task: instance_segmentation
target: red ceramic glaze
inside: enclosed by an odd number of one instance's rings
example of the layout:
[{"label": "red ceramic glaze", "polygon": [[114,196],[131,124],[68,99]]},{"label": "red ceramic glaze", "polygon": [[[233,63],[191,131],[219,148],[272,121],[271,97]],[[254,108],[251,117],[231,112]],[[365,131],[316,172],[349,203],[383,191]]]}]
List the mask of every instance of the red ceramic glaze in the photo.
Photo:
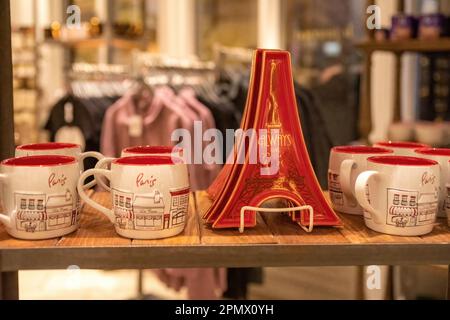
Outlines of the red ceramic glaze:
[{"label": "red ceramic glaze", "polygon": [[24,145],[17,147],[17,149],[22,150],[38,151],[47,150],[66,149],[79,148],[79,145],[75,144],[67,143],[39,143],[37,144],[32,144]]},{"label": "red ceramic glaze", "polygon": [[137,147],[133,147],[127,148],[123,151],[127,153],[140,154],[169,154],[177,150],[173,148],[175,147],[163,146],[135,146]]},{"label": "red ceramic glaze", "polygon": [[43,155],[45,156],[33,156],[14,158],[3,161],[1,164],[5,166],[30,167],[48,167],[66,165],[76,163],[75,157]]},{"label": "red ceramic glaze", "polygon": [[[219,210],[217,207],[223,199],[223,192],[227,184],[230,180],[230,178],[234,171],[235,162],[236,158],[230,158],[225,165],[215,180],[211,185],[207,191],[213,200],[216,200],[203,217],[210,223],[213,223],[218,216]],[[250,105],[256,105],[257,101],[261,76],[262,60],[263,50],[257,49],[254,54],[251,74],[245,110],[250,110]],[[249,112],[245,111],[242,118],[241,128],[248,128],[253,121],[255,114],[250,114]]]},{"label": "red ceramic glaze", "polygon": [[162,157],[154,156],[143,156],[141,157],[126,157],[117,159],[112,162],[115,164],[120,165],[143,166],[171,165],[180,164],[183,162],[180,160],[176,159],[172,159],[172,157],[160,156]]},{"label": "red ceramic glaze", "polygon": [[[214,223],[220,214],[220,206],[224,206],[229,196],[225,191],[232,187],[229,185],[233,180],[235,176],[239,174],[238,165],[235,163],[236,157],[232,158],[230,157],[218,176],[208,190],[208,194],[215,200],[212,205],[206,213],[204,217],[208,223]],[[255,118],[255,112],[248,112],[248,110],[253,110],[258,101],[258,95],[262,71],[261,73],[262,66],[263,50],[259,49],[255,51],[253,59],[251,75],[245,110],[240,128],[250,128]],[[236,150],[239,148],[235,145]]]},{"label": "red ceramic glaze", "polygon": [[374,163],[387,165],[400,166],[430,166],[439,164],[436,161],[428,159],[414,157],[400,156],[376,156],[378,157],[374,157],[368,158],[368,161]]},{"label": "red ceramic glaze", "polygon": [[385,147],[402,148],[412,149],[411,148],[417,149],[420,148],[425,148],[429,147],[428,145],[420,143],[412,142],[394,142],[390,141],[388,142],[379,142],[375,144],[381,146]]},{"label": "red ceramic glaze", "polygon": [[415,152],[421,154],[426,155],[439,156],[443,156],[450,157],[450,149],[446,148],[423,148],[415,150]]},{"label": "red ceramic glaze", "polygon": [[335,147],[331,150],[338,153],[357,154],[386,154],[393,153],[393,151],[388,149],[366,146],[340,146],[339,147]]},{"label": "red ceramic glaze", "polygon": [[[301,129],[293,84],[290,56],[288,52],[269,50],[257,50],[252,73],[252,82],[244,117],[243,130],[254,128],[258,133],[261,129],[269,131],[275,129],[280,130],[280,134],[285,142],[280,144],[280,163],[279,170],[274,176],[263,176],[260,171],[262,164],[250,164],[247,151],[259,144],[257,139],[251,140],[249,144],[238,146],[239,151],[245,150],[246,160],[244,164],[232,164],[224,168],[224,174],[219,175],[220,180],[215,183],[214,189],[216,196],[214,203],[205,216],[214,228],[235,228],[240,226],[240,213],[242,206],[259,206],[271,198],[283,198],[298,206],[309,205],[314,208],[314,226],[335,226],[341,224],[339,219],[329,205],[324,196],[311,165]],[[256,212],[248,212],[245,217],[245,227],[252,227],[256,226]],[[296,221],[305,226],[309,226],[309,213],[305,211],[300,214],[294,215]]]}]

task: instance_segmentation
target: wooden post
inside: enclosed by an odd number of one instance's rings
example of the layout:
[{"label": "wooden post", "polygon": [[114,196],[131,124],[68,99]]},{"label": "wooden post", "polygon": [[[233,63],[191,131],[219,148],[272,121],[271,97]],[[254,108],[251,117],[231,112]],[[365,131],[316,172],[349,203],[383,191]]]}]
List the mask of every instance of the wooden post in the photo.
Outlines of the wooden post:
[{"label": "wooden post", "polygon": [[405,1],[403,0],[399,0],[397,3],[397,10],[399,13],[403,13],[405,10]]},{"label": "wooden post", "polygon": [[[371,95],[372,85],[371,81],[372,73],[371,71],[372,67],[372,56],[373,52],[370,50],[365,52],[364,61],[364,67],[362,80],[361,85],[360,94],[360,107],[358,124],[360,136],[366,140],[368,140],[368,137],[372,128],[371,105]],[[374,30],[366,29],[366,40],[371,42],[374,38]],[[375,4],[375,0],[366,0],[366,8],[370,6]],[[366,25],[366,19],[368,18],[364,16],[363,24]]]},{"label": "wooden post", "polygon": [[138,293],[138,299],[142,300],[144,297],[144,291],[143,284],[144,278],[143,271],[144,270],[140,269],[138,271],[138,285],[137,289]]},{"label": "wooden post", "polygon": [[358,300],[364,300],[365,298],[365,291],[364,289],[366,284],[365,273],[365,267],[363,266],[357,266],[356,273],[356,279],[355,284],[356,288],[355,293],[355,299]]},{"label": "wooden post", "polygon": [[[12,157],[14,153],[14,129],[13,106],[12,71],[11,36],[10,4],[10,0],[0,1],[0,60],[2,64],[0,68],[0,156],[0,160]],[[2,272],[0,275],[0,299],[18,299],[18,272]]]},{"label": "wooden post", "polygon": [[18,276],[18,272],[2,272],[0,275],[0,299],[3,300],[18,300],[19,298]]},{"label": "wooden post", "polygon": [[392,300],[395,298],[394,287],[394,266],[390,265],[391,266],[388,266],[386,274],[387,278],[386,288],[384,300]]},{"label": "wooden post", "polygon": [[361,90],[359,120],[359,130],[361,137],[367,139],[370,133],[372,127],[371,106],[371,90],[372,82],[371,84],[372,71],[372,50],[365,53],[364,71],[361,86]]},{"label": "wooden post", "polygon": [[2,64],[0,71],[0,152],[0,159],[2,160],[11,157],[14,152],[14,138],[13,103],[12,78],[12,66],[11,43],[10,7],[10,0],[0,1],[0,60]]},{"label": "wooden post", "polygon": [[447,288],[447,300],[450,300],[450,265],[448,265],[448,278],[447,283],[448,281]]},{"label": "wooden post", "polygon": [[402,68],[402,52],[400,52],[395,54],[395,94],[394,107],[393,122],[397,122],[401,121],[401,92],[402,90],[401,86]]}]

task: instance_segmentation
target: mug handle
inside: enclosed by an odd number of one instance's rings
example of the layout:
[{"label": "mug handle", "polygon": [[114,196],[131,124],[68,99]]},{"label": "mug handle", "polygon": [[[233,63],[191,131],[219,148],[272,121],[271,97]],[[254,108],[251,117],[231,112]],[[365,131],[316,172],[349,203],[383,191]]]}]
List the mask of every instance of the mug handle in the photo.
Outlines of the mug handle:
[{"label": "mug handle", "polygon": [[[107,169],[107,165],[108,166],[117,158],[104,158],[100,160],[99,160],[95,167],[95,169]],[[104,189],[109,192],[111,192],[111,188],[105,183],[104,179],[96,175],[94,175],[95,177],[95,181],[98,185]]]},{"label": "mug handle", "polygon": [[84,185],[84,181],[89,177],[93,175],[98,175],[106,177],[109,181],[111,178],[111,171],[102,169],[90,169],[83,173],[80,178],[78,182],[77,189],[81,199],[85,201],[85,203],[89,205],[93,208],[99,211],[108,217],[109,220],[115,225],[115,218],[113,210],[105,207],[99,204],[90,198],[85,191]]},{"label": "mug handle", "polygon": [[340,179],[341,188],[345,196],[353,203],[355,202],[355,195],[354,188],[352,188],[351,179],[351,173],[357,163],[354,160],[350,159],[346,159],[341,163],[340,170],[339,181]]},{"label": "mug handle", "polygon": [[370,179],[374,177],[380,176],[380,173],[376,171],[365,171],[359,175],[356,181],[355,188],[355,196],[358,202],[371,216],[377,224],[382,224],[383,218],[383,214],[372,207],[368,200],[366,196],[366,187]]},{"label": "mug handle", "polygon": [[[4,213],[0,213],[0,222],[2,222],[6,227],[11,228],[12,228],[12,218]],[[5,174],[0,174],[0,183],[5,184],[8,179],[8,176]]]},{"label": "mug handle", "polygon": [[[81,163],[83,163],[86,158],[90,158],[91,157],[95,158],[99,161],[103,159],[104,157],[101,153],[93,151],[88,151],[90,152],[85,152],[81,154],[79,161]],[[93,180],[84,186],[85,189],[90,189],[96,185],[97,181],[98,180]]]}]

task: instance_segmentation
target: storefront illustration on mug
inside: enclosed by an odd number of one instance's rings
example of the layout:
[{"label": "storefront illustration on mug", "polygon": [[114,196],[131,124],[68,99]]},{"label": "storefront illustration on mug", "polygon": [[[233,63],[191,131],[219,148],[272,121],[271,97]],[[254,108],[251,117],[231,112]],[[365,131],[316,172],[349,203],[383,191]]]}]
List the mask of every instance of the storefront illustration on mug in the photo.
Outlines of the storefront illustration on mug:
[{"label": "storefront illustration on mug", "polygon": [[73,196],[68,189],[65,194],[54,195],[38,194],[28,194],[16,193],[15,197],[17,212],[16,219],[17,229],[23,231],[31,233],[64,229],[77,224],[78,218],[78,204],[79,206],[78,196]]},{"label": "storefront illustration on mug", "polygon": [[125,192],[115,189],[113,190],[114,204],[114,211],[116,218],[116,224],[120,229],[129,230],[147,230],[152,231],[165,230],[175,228],[185,223],[186,219],[186,213],[188,212],[190,188],[182,188],[178,189],[170,190],[171,199],[169,212],[165,212],[166,203],[161,192],[156,190],[151,193],[135,195],[132,193]]},{"label": "storefront illustration on mug", "polygon": [[344,197],[339,179],[340,175],[329,170],[328,175],[328,182],[330,198],[333,204],[340,206],[344,206]]},{"label": "storefront illustration on mug", "polygon": [[402,228],[428,225],[434,223],[438,204],[438,192],[421,194],[417,191],[402,190],[394,189],[388,189],[388,206],[387,224]]}]

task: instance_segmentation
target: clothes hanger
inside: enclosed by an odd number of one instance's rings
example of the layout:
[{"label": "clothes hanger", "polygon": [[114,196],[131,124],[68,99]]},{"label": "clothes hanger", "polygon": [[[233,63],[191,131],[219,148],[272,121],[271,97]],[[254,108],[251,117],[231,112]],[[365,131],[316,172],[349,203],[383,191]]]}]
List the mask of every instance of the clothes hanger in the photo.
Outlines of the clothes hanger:
[{"label": "clothes hanger", "polygon": [[[145,77],[138,77],[136,80],[134,88],[131,89],[133,90],[132,97],[133,103],[137,111],[144,112],[149,106],[153,100],[154,96],[154,90],[151,86],[147,84],[144,78]],[[149,103],[142,103],[144,98],[145,99],[149,101],[151,102]]]}]

